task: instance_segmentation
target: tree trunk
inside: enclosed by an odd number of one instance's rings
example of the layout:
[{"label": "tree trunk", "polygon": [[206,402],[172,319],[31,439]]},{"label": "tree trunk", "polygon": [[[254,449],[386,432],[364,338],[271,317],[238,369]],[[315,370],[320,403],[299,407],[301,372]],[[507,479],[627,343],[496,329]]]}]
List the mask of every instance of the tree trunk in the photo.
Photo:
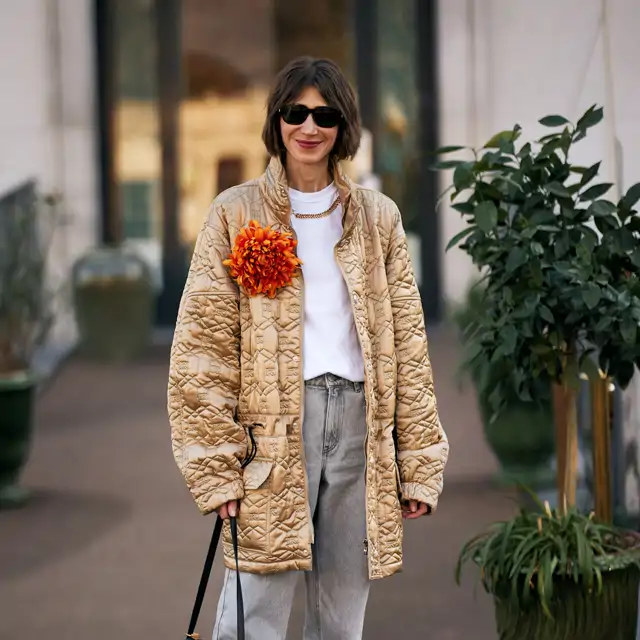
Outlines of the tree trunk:
[{"label": "tree trunk", "polygon": [[612,405],[610,388],[611,382],[608,377],[604,376],[591,382],[591,409],[592,417],[591,422],[595,512],[598,520],[611,524],[613,516],[612,501],[611,466],[611,434],[612,418],[611,411]]},{"label": "tree trunk", "polygon": [[574,386],[556,384],[553,389],[554,411],[556,429],[558,505],[562,509],[576,504],[578,453],[577,398],[577,391]]}]

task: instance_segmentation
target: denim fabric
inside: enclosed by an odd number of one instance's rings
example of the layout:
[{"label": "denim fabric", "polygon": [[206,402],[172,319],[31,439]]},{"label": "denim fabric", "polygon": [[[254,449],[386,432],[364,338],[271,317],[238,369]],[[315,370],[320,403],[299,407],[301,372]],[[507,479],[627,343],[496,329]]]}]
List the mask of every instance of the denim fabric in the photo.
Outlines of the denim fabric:
[{"label": "denim fabric", "polygon": [[[366,550],[365,479],[365,401],[362,383],[346,381],[329,373],[306,382],[303,436],[309,487],[309,497],[315,532],[315,542],[313,546],[313,570],[304,573],[306,590],[306,612],[304,640],[361,640],[369,588]],[[242,573],[241,578],[244,598],[246,633],[247,640],[285,640],[295,588],[300,572],[290,571],[265,575]],[[236,636],[236,578],[234,572],[227,570],[213,635],[214,640],[234,640]]]}]

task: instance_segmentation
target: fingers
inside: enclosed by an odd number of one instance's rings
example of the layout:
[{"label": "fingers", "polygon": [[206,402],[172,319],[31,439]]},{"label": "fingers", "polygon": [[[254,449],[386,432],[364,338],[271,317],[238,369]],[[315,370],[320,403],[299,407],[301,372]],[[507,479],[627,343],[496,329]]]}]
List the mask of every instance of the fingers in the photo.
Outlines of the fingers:
[{"label": "fingers", "polygon": [[403,504],[402,513],[403,518],[408,520],[412,519],[416,519],[428,513],[429,513],[429,506],[424,503],[420,503],[415,500],[410,500],[409,502]]},{"label": "fingers", "polygon": [[217,511],[219,515],[223,520],[227,520],[230,517],[236,517],[238,510],[238,502],[234,500],[221,506]]},{"label": "fingers", "polygon": [[227,520],[229,517],[227,506],[227,504],[223,504],[217,511],[219,516],[224,520]]}]

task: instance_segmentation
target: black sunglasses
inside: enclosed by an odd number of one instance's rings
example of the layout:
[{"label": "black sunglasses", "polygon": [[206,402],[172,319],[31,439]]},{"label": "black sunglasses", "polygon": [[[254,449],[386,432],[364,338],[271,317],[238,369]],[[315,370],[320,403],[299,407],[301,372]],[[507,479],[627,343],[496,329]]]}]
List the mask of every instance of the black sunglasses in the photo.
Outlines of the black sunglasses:
[{"label": "black sunglasses", "polygon": [[332,128],[339,125],[343,117],[341,113],[338,109],[327,106],[321,106],[312,108],[299,104],[291,104],[280,109],[281,116],[285,123],[291,125],[302,125],[307,119],[310,113],[318,128]]}]

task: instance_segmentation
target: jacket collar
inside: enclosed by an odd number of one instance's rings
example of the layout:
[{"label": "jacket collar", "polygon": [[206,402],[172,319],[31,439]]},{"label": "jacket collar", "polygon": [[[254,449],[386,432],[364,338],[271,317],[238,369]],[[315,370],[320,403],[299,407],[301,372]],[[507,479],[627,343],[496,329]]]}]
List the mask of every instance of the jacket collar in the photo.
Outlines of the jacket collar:
[{"label": "jacket collar", "polygon": [[[260,180],[261,193],[267,205],[281,223],[287,226],[291,226],[291,205],[289,195],[289,188],[285,170],[280,158],[273,156],[270,161],[266,170]],[[354,185],[344,173],[339,163],[332,163],[331,172],[333,180],[338,190],[343,210],[343,237],[351,232],[357,216],[357,207],[352,196],[355,190]]]}]

